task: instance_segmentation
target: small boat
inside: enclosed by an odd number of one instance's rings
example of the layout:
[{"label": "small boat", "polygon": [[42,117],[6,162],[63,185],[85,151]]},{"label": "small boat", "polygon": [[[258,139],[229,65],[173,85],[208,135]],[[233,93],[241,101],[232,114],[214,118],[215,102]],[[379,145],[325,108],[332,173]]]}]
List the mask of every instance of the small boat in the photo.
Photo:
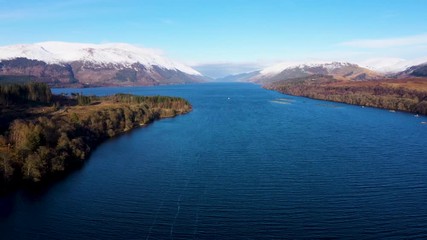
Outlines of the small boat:
[{"label": "small boat", "polygon": [[413,116],[415,117],[419,117],[419,115],[417,114],[415,115]]},{"label": "small boat", "polygon": [[389,110],[389,112],[397,112],[394,110]]}]

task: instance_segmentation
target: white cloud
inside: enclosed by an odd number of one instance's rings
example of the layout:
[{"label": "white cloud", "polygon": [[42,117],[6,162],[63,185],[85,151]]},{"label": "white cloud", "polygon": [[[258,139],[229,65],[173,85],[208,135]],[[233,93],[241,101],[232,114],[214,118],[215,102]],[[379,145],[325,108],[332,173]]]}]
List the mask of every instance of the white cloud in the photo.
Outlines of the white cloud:
[{"label": "white cloud", "polygon": [[427,34],[422,34],[420,35],[416,35],[397,38],[375,39],[362,39],[349,41],[340,43],[339,45],[352,47],[365,48],[387,48],[394,47],[420,45],[427,44]]}]

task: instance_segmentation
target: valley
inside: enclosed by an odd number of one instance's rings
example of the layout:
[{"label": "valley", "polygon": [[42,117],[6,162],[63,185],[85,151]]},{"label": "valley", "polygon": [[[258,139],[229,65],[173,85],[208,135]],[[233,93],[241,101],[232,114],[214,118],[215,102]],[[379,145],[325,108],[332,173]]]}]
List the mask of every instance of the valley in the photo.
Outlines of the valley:
[{"label": "valley", "polygon": [[55,239],[67,240],[82,239],[249,240],[320,239],[427,239],[427,24],[427,0],[409,0],[373,1],[341,0],[199,1],[144,0],[132,1],[45,0],[41,1],[1,1],[0,17],[0,240]]}]

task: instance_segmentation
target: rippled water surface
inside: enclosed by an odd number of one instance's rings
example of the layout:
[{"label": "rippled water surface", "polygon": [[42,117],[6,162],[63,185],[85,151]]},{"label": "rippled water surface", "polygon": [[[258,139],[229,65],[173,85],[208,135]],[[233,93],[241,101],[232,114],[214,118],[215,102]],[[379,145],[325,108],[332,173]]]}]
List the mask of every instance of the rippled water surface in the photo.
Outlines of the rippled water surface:
[{"label": "rippled water surface", "polygon": [[427,124],[422,124],[427,118],[408,114],[288,96],[249,84],[222,84],[213,84],[131,88],[57,89],[56,92],[74,91],[102,95],[120,92],[148,95],[168,95],[186,97],[193,105],[194,110],[186,115],[158,121],[149,126],[107,141],[94,151],[84,168],[42,192],[35,193],[19,192],[0,199],[0,239],[236,239],[337,238],[369,239],[388,238],[427,238]]}]

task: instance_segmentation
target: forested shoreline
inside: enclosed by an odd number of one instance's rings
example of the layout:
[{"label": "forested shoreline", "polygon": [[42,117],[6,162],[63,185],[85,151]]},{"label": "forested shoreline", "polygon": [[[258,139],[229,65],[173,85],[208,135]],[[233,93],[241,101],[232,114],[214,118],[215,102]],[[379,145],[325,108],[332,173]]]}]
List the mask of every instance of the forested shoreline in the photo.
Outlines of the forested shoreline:
[{"label": "forested shoreline", "polygon": [[53,95],[47,85],[39,83],[26,83],[24,84],[0,85],[1,126],[0,133],[0,191],[5,191],[22,185],[29,186],[46,182],[62,177],[68,172],[82,166],[92,150],[104,140],[161,118],[171,117],[191,111],[191,105],[183,98],[156,96],[149,97],[120,94],[105,97],[87,96],[76,94],[69,96]]},{"label": "forested shoreline", "polygon": [[285,94],[300,96],[316,99],[370,107],[409,112],[417,114],[427,115],[427,91],[423,88],[417,89],[417,86],[425,87],[427,84],[427,80],[423,79],[416,79],[411,82],[395,81],[390,80],[376,81],[356,81],[352,82],[340,81],[334,79],[330,76],[313,76],[280,81],[264,86],[265,88],[278,91]]}]

